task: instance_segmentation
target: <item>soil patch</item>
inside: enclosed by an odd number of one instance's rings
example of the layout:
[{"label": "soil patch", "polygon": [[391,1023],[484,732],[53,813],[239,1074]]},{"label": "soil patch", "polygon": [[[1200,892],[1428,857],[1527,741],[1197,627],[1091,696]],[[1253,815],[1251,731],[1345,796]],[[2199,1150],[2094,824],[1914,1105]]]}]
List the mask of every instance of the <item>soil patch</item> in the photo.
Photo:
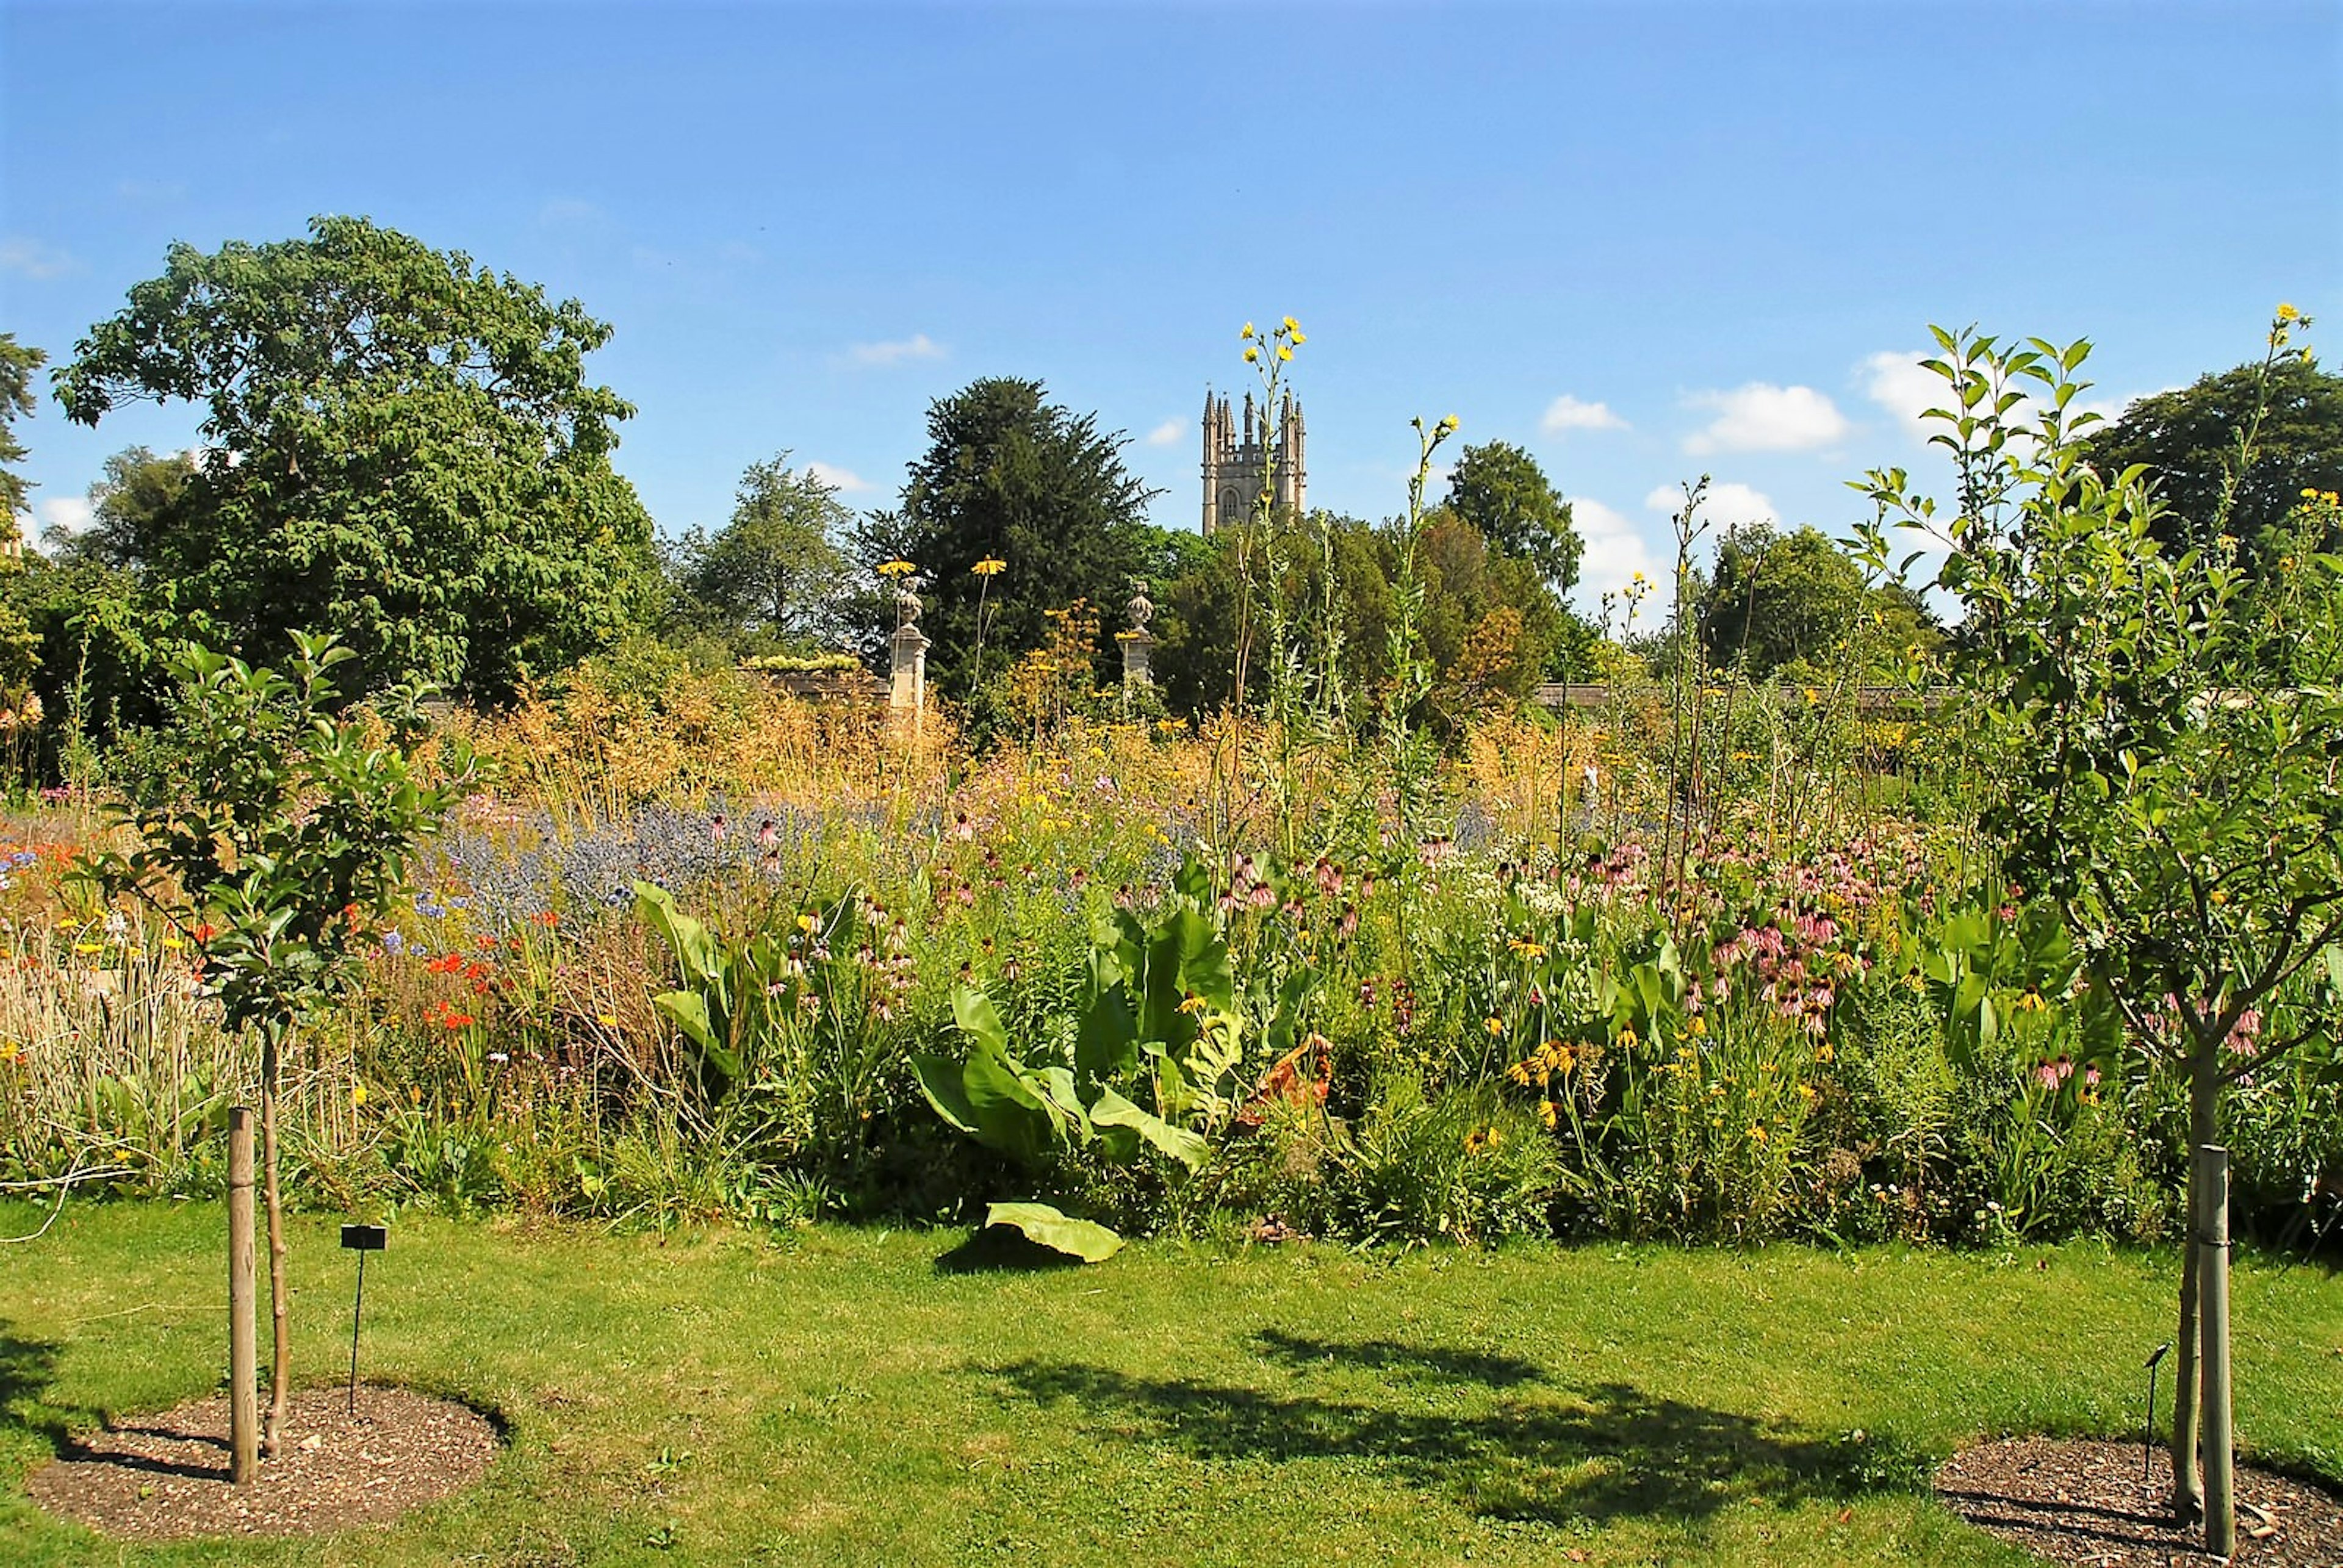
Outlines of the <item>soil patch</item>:
[{"label": "soil patch", "polygon": [[145,1540],[307,1534],[381,1523],[458,1490],[480,1476],[500,1443],[490,1420],[468,1406],[396,1388],[361,1386],[353,1417],[344,1388],[299,1391],[292,1396],[283,1452],[263,1463],[255,1483],[239,1489],[229,1479],[228,1401],[224,1394],[152,1416],[133,1418],[86,1437],[31,1474],[25,1487],[34,1503],[114,1536]]},{"label": "soil patch", "polygon": [[[1939,1496],[1966,1522],[2053,1562],[2113,1568],[2195,1568],[2225,1561],[2203,1553],[2201,1527],[2180,1525],[2169,1509],[2171,1472],[2168,1452],[2159,1447],[2149,1458],[2144,1477],[2142,1446],[2111,1442],[2020,1439],[1981,1445],[1957,1454],[1939,1472],[1935,1483]],[[2237,1543],[2233,1563],[2261,1568],[2333,1568],[2343,1563],[2343,1499],[2309,1483],[2241,1464],[2237,1470]]]}]

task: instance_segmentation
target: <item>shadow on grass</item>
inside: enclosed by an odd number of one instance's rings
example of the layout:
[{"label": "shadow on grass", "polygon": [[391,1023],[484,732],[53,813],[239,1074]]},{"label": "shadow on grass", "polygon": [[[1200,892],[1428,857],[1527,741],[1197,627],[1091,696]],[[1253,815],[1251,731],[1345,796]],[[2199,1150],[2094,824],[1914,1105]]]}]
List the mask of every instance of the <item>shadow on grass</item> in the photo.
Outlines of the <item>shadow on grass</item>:
[{"label": "shadow on grass", "polygon": [[1255,1334],[1252,1341],[1259,1355],[1299,1371],[1340,1366],[1369,1370],[1394,1376],[1477,1383],[1491,1388],[1507,1388],[1545,1381],[1544,1370],[1522,1358],[1477,1352],[1409,1345],[1392,1341],[1330,1342],[1269,1328]]},{"label": "shadow on grass", "polygon": [[[1284,1389],[1201,1379],[1141,1377],[1092,1363],[1029,1360],[989,1371],[1036,1405],[1072,1404],[1102,1434],[1149,1446],[1169,1446],[1202,1462],[1353,1460],[1415,1490],[1443,1492],[1480,1516],[1550,1524],[1634,1518],[1697,1523],[1735,1504],[1754,1500],[1784,1508],[1877,1493],[1926,1491],[1930,1467],[1926,1457],[1880,1433],[1817,1437],[1737,1413],[1650,1394],[1623,1381],[1508,1396],[1499,1392],[1544,1382],[1541,1369],[1514,1358],[1378,1341],[1345,1343],[1269,1331],[1254,1340],[1267,1362],[1290,1372]],[[1342,1393],[1307,1386],[1321,1371],[1342,1377]],[[1379,1375],[1374,1391],[1357,1394],[1361,1370]],[[1479,1398],[1459,1383],[1489,1391]]]},{"label": "shadow on grass", "polygon": [[1008,1224],[980,1228],[958,1245],[936,1258],[933,1266],[937,1272],[950,1274],[1047,1271],[1082,1267],[1080,1260],[1033,1241]]},{"label": "shadow on grass", "polygon": [[57,1408],[45,1402],[45,1396],[53,1380],[60,1347],[54,1342],[23,1336],[10,1321],[0,1319],[0,1428],[25,1432],[44,1439],[53,1450],[62,1451],[68,1442],[69,1430],[75,1419],[93,1413]]}]

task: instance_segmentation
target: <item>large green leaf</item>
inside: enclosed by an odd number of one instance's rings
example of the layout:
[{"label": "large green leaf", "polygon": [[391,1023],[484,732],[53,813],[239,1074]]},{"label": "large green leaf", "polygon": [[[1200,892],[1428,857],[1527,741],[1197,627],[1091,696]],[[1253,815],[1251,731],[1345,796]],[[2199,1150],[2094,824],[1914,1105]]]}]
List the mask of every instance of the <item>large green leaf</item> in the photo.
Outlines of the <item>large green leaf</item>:
[{"label": "large green leaf", "polygon": [[1201,1028],[1192,997],[1222,1011],[1232,1010],[1234,985],[1226,946],[1217,939],[1211,921],[1195,910],[1182,908],[1169,914],[1146,942],[1139,1038],[1161,1041],[1183,1057]]},{"label": "large green leaf", "polygon": [[1014,1227],[1037,1244],[1091,1263],[1102,1262],[1122,1248],[1123,1241],[1116,1232],[1095,1222],[1069,1217],[1051,1206],[1035,1202],[1003,1202],[991,1204],[987,1211],[986,1226],[1005,1225]]},{"label": "large green leaf", "polygon": [[[1071,1113],[1054,1101],[1048,1089],[1009,1054],[1006,1030],[988,997],[970,986],[955,987],[951,998],[956,1020],[971,1048],[960,1076],[968,1127],[980,1141],[1027,1165],[1038,1164],[1051,1147],[1068,1141],[1072,1115],[1079,1115],[1079,1101]],[[1070,1084],[1064,1093],[1071,1100]]]},{"label": "large green leaf", "polygon": [[1062,1115],[1011,1061],[980,1044],[962,1069],[962,1082],[978,1141],[1029,1166],[1039,1164],[1047,1151],[1062,1139]]},{"label": "large green leaf", "polygon": [[1080,1020],[1075,1047],[1075,1069],[1085,1083],[1099,1085],[1136,1069],[1139,1063],[1137,1020],[1122,965],[1111,950],[1095,948],[1090,957],[1089,999]]},{"label": "large green leaf", "polygon": [[911,1059],[915,1077],[925,1097],[940,1116],[958,1131],[972,1135],[977,1131],[977,1116],[964,1089],[960,1063],[930,1054],[914,1054]]},{"label": "large green leaf", "polygon": [[679,911],[668,890],[639,880],[635,885],[639,915],[666,940],[676,955],[684,985],[697,988],[721,987],[728,970],[721,946],[703,923]]},{"label": "large green leaf", "polygon": [[961,985],[954,988],[950,995],[950,1002],[958,1027],[976,1043],[1004,1058],[1008,1055],[1008,1041],[1005,1029],[993,1005],[984,992],[970,986]]},{"label": "large green leaf", "polygon": [[1176,1126],[1148,1111],[1111,1089],[1103,1091],[1089,1110],[1089,1120],[1095,1128],[1126,1130],[1192,1171],[1200,1170],[1210,1156],[1210,1144],[1201,1135],[1186,1128]]},{"label": "large green leaf", "polygon": [[690,1040],[705,1052],[712,1052],[719,1049],[705,998],[697,992],[679,990],[660,993],[652,998],[654,1006],[677,1024]]}]

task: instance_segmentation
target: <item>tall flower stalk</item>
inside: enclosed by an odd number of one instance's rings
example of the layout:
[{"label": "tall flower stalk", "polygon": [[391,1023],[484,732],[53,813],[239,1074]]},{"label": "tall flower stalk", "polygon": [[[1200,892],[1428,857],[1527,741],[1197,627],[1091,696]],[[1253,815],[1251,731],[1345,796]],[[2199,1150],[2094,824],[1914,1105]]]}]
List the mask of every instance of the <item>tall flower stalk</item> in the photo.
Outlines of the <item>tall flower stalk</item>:
[{"label": "tall flower stalk", "polygon": [[970,571],[980,578],[980,595],[976,613],[976,625],[970,690],[971,701],[980,688],[981,662],[985,638],[992,614],[988,608],[990,580],[1005,569],[1005,562],[1000,558],[988,557],[978,561]]},{"label": "tall flower stalk", "polygon": [[1385,699],[1383,737],[1387,765],[1403,834],[1411,840],[1416,836],[1423,806],[1429,796],[1436,758],[1429,740],[1414,725],[1415,711],[1432,689],[1432,668],[1423,650],[1422,626],[1425,595],[1417,560],[1424,515],[1424,494],[1438,447],[1459,428],[1457,417],[1451,414],[1428,427],[1421,417],[1410,421],[1419,438],[1419,460],[1410,479],[1408,509],[1398,538],[1398,574],[1393,588],[1392,619],[1386,639],[1392,677]]}]

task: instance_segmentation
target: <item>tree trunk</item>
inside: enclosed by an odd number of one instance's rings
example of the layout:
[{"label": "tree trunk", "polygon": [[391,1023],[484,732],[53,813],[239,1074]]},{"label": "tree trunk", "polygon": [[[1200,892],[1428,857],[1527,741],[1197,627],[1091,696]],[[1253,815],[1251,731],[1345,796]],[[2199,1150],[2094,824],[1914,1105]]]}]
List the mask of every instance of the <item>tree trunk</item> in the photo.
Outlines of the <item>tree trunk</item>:
[{"label": "tree trunk", "polygon": [[281,1046],[280,1029],[271,1025],[264,1029],[262,1104],[263,1180],[268,1255],[272,1328],[271,1399],[264,1427],[264,1451],[272,1459],[279,1452],[289,1401],[290,1351],[287,1326],[288,1292],[286,1276],[286,1248],[278,1174],[277,1106]]},{"label": "tree trunk", "polygon": [[2187,1207],[2178,1327],[2172,1452],[2174,1513],[2186,1523],[2202,1518],[2204,1499],[2200,1460],[2202,1404],[2199,1387],[2202,1331],[2199,1320],[2203,1262],[2201,1243],[2208,1201],[2198,1173],[2195,1150],[2217,1141],[2219,1041],[2199,1041],[2189,1061],[2190,1119],[2188,1200]]},{"label": "tree trunk", "polygon": [[2229,1375],[2227,1161],[2226,1150],[2217,1144],[2200,1144],[2196,1151],[2204,1203],[2198,1268],[2202,1339],[2201,1444],[2206,1543],[2209,1553],[2226,1560],[2235,1550],[2234,1460]]},{"label": "tree trunk", "polygon": [[2177,1352],[2171,1459],[2173,1481],[2172,1505],[2175,1514],[2185,1523],[2201,1516],[2201,1486],[2197,1462],[2197,1330],[2198,1282],[2197,1238],[2199,1209],[2195,1162],[2191,1161],[2187,1186],[2178,1318],[2175,1342]]}]

